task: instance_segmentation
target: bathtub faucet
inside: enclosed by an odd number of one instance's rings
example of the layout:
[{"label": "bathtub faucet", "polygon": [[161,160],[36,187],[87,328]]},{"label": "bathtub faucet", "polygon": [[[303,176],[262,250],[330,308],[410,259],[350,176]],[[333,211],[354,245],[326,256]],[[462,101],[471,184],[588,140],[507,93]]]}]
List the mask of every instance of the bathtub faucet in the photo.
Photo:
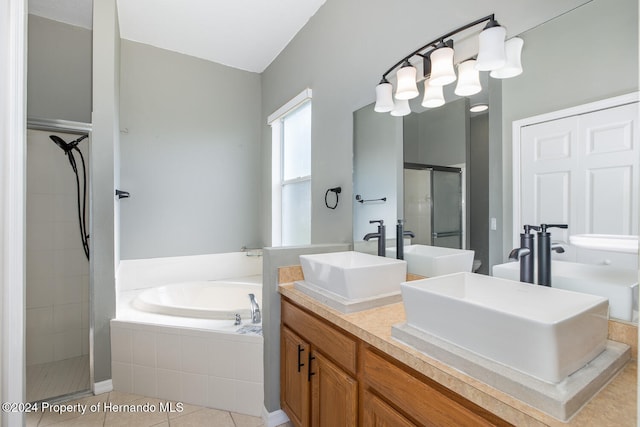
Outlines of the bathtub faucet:
[{"label": "bathtub faucet", "polygon": [[259,306],[257,302],[256,301],[254,293],[250,293],[249,296],[251,308],[251,313],[252,323],[256,324],[261,322],[261,314]]}]

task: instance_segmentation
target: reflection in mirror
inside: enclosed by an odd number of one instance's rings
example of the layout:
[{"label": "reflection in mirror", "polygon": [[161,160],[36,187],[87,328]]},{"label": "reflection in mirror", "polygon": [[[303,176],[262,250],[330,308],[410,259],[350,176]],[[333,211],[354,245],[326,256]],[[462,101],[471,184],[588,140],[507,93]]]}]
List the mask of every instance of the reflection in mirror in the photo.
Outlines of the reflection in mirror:
[{"label": "reflection in mirror", "polygon": [[451,101],[438,108],[426,109],[418,105],[412,105],[413,114],[403,117],[374,113],[372,104],[354,112],[354,194],[366,200],[385,196],[388,201],[363,203],[354,200],[353,212],[354,246],[356,250],[376,254],[376,242],[363,242],[363,235],[376,230],[368,221],[382,219],[387,227],[387,246],[396,248],[394,228],[399,218],[405,221],[404,228],[413,232],[416,238],[405,240],[405,244],[421,244],[475,250],[474,270],[488,275],[488,165],[489,113],[470,113],[469,108],[479,102],[488,103],[488,89],[481,99],[460,98],[453,94],[453,86],[447,89],[446,97]]},{"label": "reflection in mirror", "polygon": [[[525,71],[522,76],[496,84],[496,79],[490,79],[488,94],[489,102],[488,114],[468,117],[468,125],[456,124],[451,127],[451,133],[465,128],[469,135],[464,160],[444,165],[463,167],[466,174],[464,181],[464,242],[467,248],[475,250],[475,258],[482,260],[481,273],[490,274],[491,266],[505,264],[514,239],[519,237],[513,226],[513,177],[515,167],[512,163],[512,125],[514,121],[581,105],[586,103],[638,91],[637,20],[637,2],[627,0],[613,3],[602,0],[588,2],[565,13],[549,16],[544,21],[528,23],[517,31],[525,41],[523,64]],[[375,166],[375,155],[368,151],[367,169],[383,171],[394,182],[386,181],[391,185],[399,185],[396,204],[389,205],[387,224],[393,224],[397,218],[407,219],[406,228],[422,236],[425,232],[411,220],[404,203],[409,195],[402,184],[403,178],[386,169]],[[354,188],[362,187],[369,178],[359,170],[360,163],[358,157],[365,150],[371,150],[378,145],[398,144],[398,134],[393,141],[376,141],[377,135],[373,131],[367,141],[358,138],[358,129],[371,125],[360,121],[362,111],[373,108],[369,105],[354,113]],[[400,144],[406,144],[424,124],[412,125],[408,121],[423,121],[417,117],[425,111],[417,101],[411,103],[412,114],[402,119],[388,117],[379,113],[374,120],[382,121],[400,132]],[[616,78],[602,81],[599,71],[589,67],[593,56],[580,47],[587,45],[600,46],[601,41],[608,47],[598,50],[604,55],[602,63],[609,63],[616,72]],[[354,230],[368,226],[369,214],[354,203]],[[412,161],[409,156],[416,150],[403,146],[402,159],[397,167],[403,171],[405,162],[425,163],[429,165],[443,165],[431,160]],[[454,102],[452,85],[444,87],[447,104]],[[637,280],[637,264],[628,265],[633,285]],[[362,233],[357,231],[354,235],[355,248],[362,239]],[[387,157],[393,152],[386,151],[384,160],[387,166],[394,162]],[[615,42],[602,40],[603,32],[614,38]],[[576,37],[565,37],[569,28]],[[433,155],[440,154],[436,148],[427,153]],[[580,282],[580,291],[585,291],[584,280]],[[470,99],[469,104],[473,105],[480,102]],[[609,18],[602,22],[603,13]],[[639,220],[635,213],[632,219]]]},{"label": "reflection in mirror", "polygon": [[413,244],[419,244],[459,249],[465,249],[463,210],[464,203],[463,182],[463,168],[409,163],[404,163],[404,204],[405,220],[407,224],[412,224],[415,236],[412,241]]},{"label": "reflection in mirror", "polygon": [[403,217],[402,208],[402,119],[388,114],[380,114],[375,112],[372,104],[362,108],[354,113],[354,174],[353,191],[354,195],[353,206],[353,230],[354,248],[359,251],[376,254],[377,248],[377,241],[364,242],[363,237],[368,233],[377,231],[377,224],[369,224],[373,220],[383,220],[385,227],[389,228],[387,245],[395,248],[395,242],[393,229],[398,219]]}]

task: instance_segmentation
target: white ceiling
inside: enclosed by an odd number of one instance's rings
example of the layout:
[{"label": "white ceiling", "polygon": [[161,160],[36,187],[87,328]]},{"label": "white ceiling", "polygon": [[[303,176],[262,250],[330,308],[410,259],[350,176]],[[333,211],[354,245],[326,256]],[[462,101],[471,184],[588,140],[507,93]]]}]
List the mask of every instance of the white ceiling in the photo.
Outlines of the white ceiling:
[{"label": "white ceiling", "polygon": [[[323,4],[324,0],[117,0],[121,37],[130,40],[197,57],[244,70],[260,73],[271,63]],[[28,0],[29,13],[84,28],[92,28],[92,0]]]},{"label": "white ceiling", "polygon": [[[327,0],[117,0],[121,37],[130,40],[197,57],[244,70],[261,73],[278,55]],[[507,25],[508,37],[517,34],[591,0],[517,0],[486,0],[482,3],[475,0],[461,0],[445,2],[430,0],[433,4],[440,4],[437,16],[429,17],[434,27],[447,29],[458,26],[460,8],[475,8],[481,10],[500,10],[500,22]],[[92,25],[92,0],[28,0],[29,12],[47,18],[90,29]],[[471,56],[462,43],[456,45],[456,54]]]}]

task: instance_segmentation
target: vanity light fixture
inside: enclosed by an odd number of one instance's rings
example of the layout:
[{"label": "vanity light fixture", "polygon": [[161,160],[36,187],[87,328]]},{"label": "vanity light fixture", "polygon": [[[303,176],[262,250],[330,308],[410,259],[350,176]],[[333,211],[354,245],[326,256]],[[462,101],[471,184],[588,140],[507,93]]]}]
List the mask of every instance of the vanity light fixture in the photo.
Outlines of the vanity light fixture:
[{"label": "vanity light fixture", "polygon": [[377,112],[391,112],[394,108],[393,93],[393,89],[392,84],[387,81],[386,78],[383,78],[376,88],[376,103],[374,109]]},{"label": "vanity light fixture", "polygon": [[458,65],[459,78],[454,93],[459,96],[469,96],[480,92],[482,88],[480,83],[479,72],[476,68],[477,61],[472,59],[463,62]]},{"label": "vanity light fixture", "polygon": [[[522,39],[515,37],[505,42],[506,30],[495,21],[495,16],[492,14],[460,27],[430,42],[401,59],[384,73],[380,82],[376,88],[376,103],[374,108],[375,112],[390,112],[395,116],[403,116],[411,113],[408,100],[419,96],[416,77],[417,71],[411,60],[415,58],[421,58],[423,62],[423,76],[425,80],[425,92],[422,105],[431,108],[445,104],[442,94],[442,86],[458,81],[455,91],[458,96],[469,96],[481,91],[478,71],[489,71],[492,78],[507,78],[516,76],[522,73],[521,59]],[[458,76],[456,77],[454,62],[454,42],[451,37],[485,22],[487,23],[479,35],[479,48],[477,57],[461,61],[458,66]],[[393,86],[386,78],[396,69],[397,87],[393,96]]]},{"label": "vanity light fixture", "polygon": [[521,53],[524,41],[518,37],[514,37],[514,38],[507,40],[505,44],[506,62],[504,66],[490,72],[490,76],[494,78],[507,78],[514,77],[521,74],[523,70],[521,63]]},{"label": "vanity light fixture", "polygon": [[403,100],[396,100],[394,104],[395,104],[394,109],[389,113],[393,116],[402,117],[400,116],[405,116],[411,113],[411,111],[408,98]]},{"label": "vanity light fixture", "polygon": [[417,70],[406,60],[398,71],[397,74],[397,88],[395,96],[396,100],[408,100],[417,97],[419,94],[416,81]]},{"label": "vanity light fixture", "polygon": [[[430,85],[437,86],[443,86],[451,83],[456,80],[456,76],[454,68],[453,57],[454,57],[453,42],[449,40],[450,44],[445,44],[444,41],[440,41],[436,47],[436,49],[431,52],[429,56],[431,68],[430,73]],[[429,62],[426,62],[428,68]]]},{"label": "vanity light fixture", "polygon": [[476,68],[481,71],[493,71],[503,66],[506,62],[505,43],[506,29],[498,24],[496,20],[491,18],[479,36],[479,47]]},{"label": "vanity light fixture", "polygon": [[437,86],[430,84],[430,79],[425,79],[424,82],[425,89],[424,93],[424,97],[421,106],[428,108],[435,108],[441,106],[445,104],[445,100],[443,92],[443,86]]}]

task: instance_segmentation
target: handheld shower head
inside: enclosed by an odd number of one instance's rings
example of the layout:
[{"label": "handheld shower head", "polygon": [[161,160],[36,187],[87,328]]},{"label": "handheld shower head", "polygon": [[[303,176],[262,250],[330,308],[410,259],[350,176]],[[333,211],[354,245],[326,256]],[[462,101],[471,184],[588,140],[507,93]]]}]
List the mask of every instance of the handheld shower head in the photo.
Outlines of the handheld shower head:
[{"label": "handheld shower head", "polygon": [[72,141],[68,143],[66,142],[61,138],[56,135],[49,135],[50,139],[60,147],[66,153],[68,152],[78,145],[79,142],[89,137],[87,136],[89,135],[83,135],[77,139]]},{"label": "handheld shower head", "polygon": [[69,144],[64,141],[64,140],[56,135],[49,135],[50,139],[57,145],[66,152],[70,149]]}]

